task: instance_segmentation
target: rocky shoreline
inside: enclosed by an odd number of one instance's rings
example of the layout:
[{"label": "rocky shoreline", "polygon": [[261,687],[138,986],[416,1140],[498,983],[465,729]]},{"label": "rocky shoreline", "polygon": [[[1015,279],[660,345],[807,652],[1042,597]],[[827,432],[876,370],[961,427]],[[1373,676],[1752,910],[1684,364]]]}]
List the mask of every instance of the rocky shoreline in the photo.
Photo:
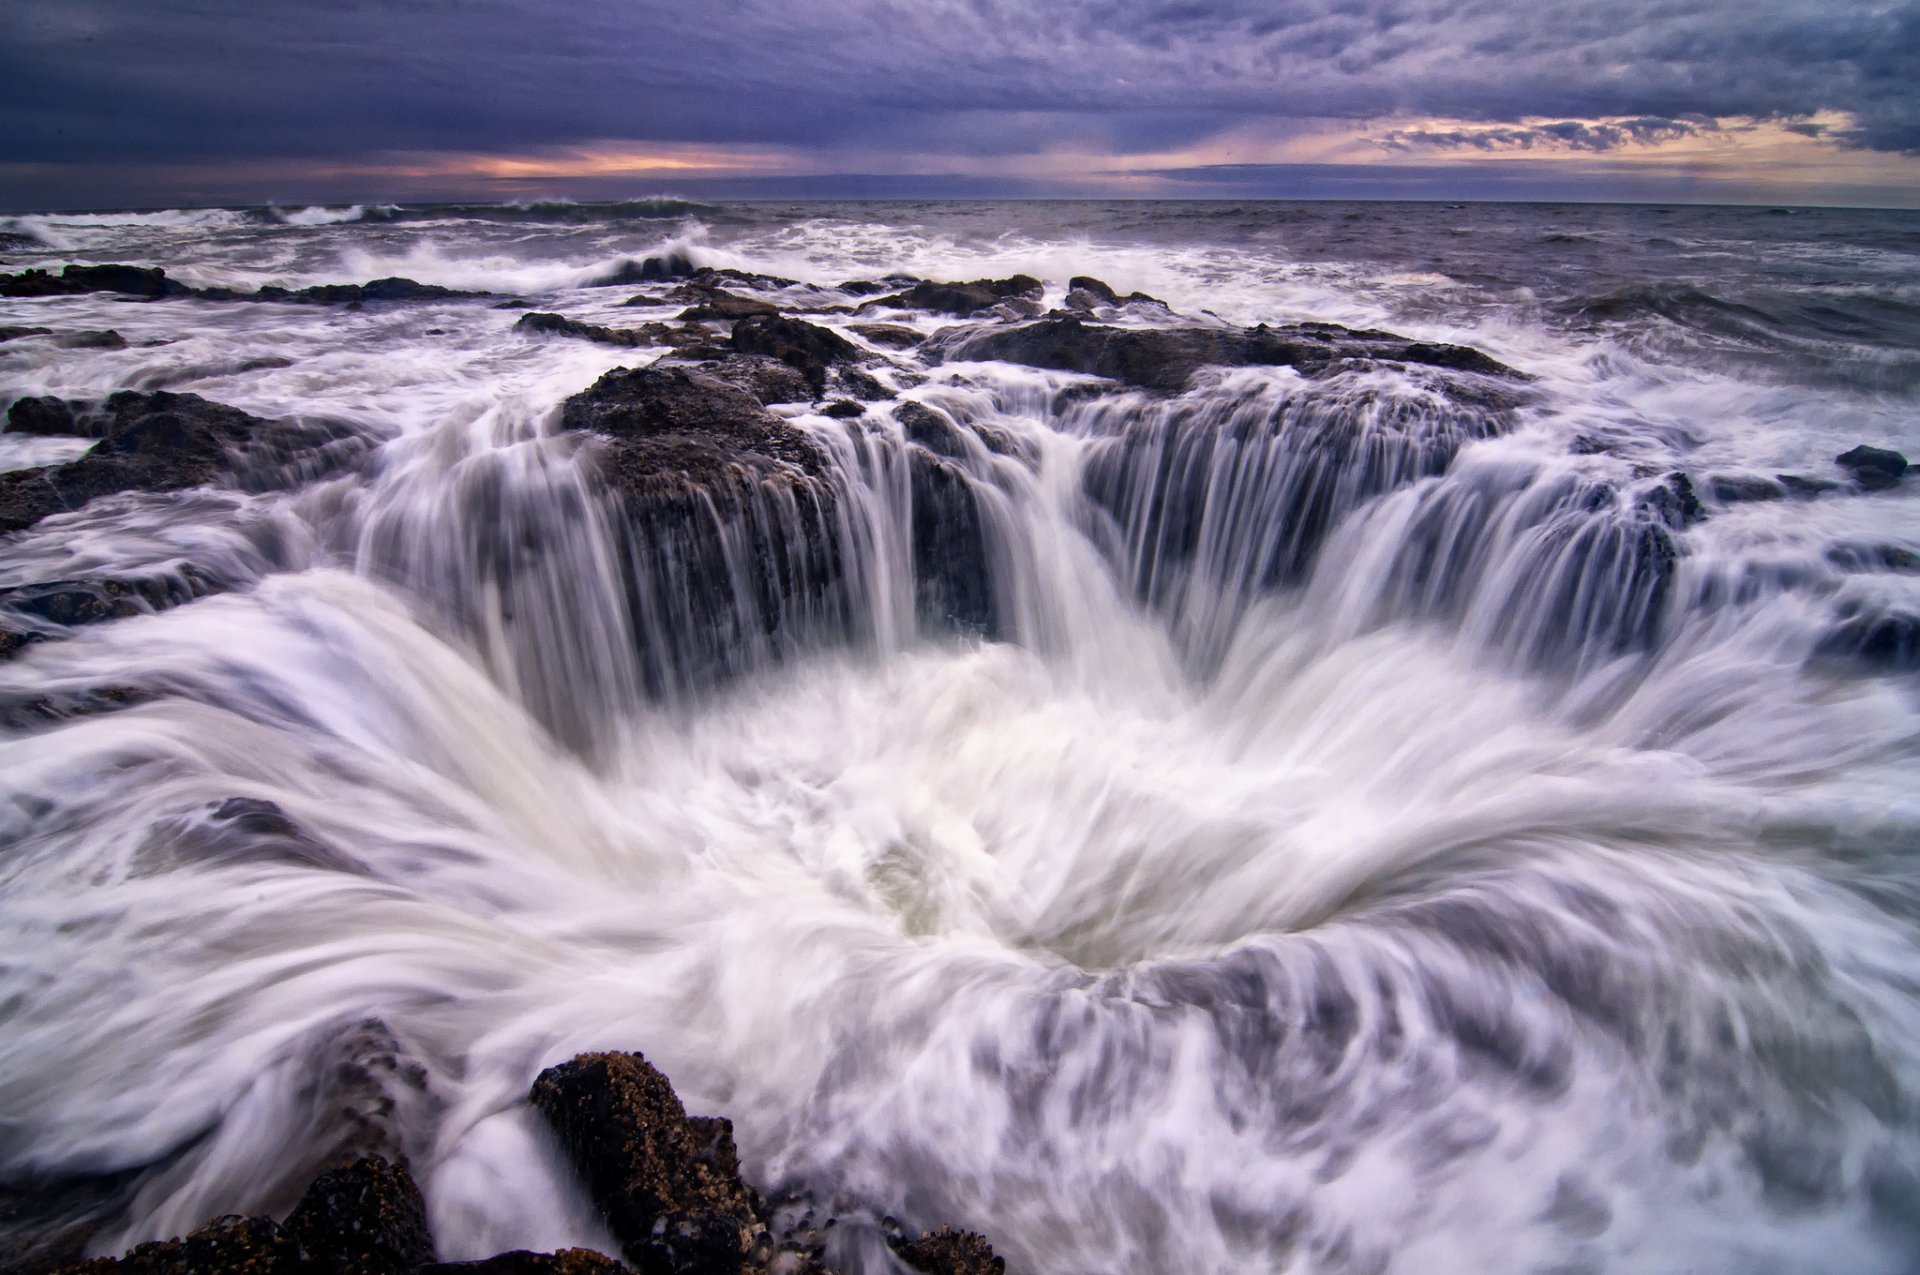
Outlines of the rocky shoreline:
[{"label": "rocky shoreline", "polygon": [[[897,428],[910,498],[914,603],[924,617],[950,630],[991,637],[999,633],[984,515],[961,461],[973,450],[1008,455],[1010,441],[895,392],[919,374],[894,360],[911,349],[927,364],[988,359],[1100,378],[1082,398],[1130,393],[1172,403],[1208,368],[1287,368],[1318,384],[1385,365],[1419,378],[1456,412],[1442,421],[1383,418],[1400,450],[1381,462],[1380,437],[1323,418],[1266,422],[1367,496],[1443,472],[1464,443],[1502,431],[1529,391],[1527,376],[1474,349],[1316,323],[1247,327],[1183,320],[1155,299],[1076,276],[1061,309],[1043,313],[1038,280],[855,280],[812,311],[743,293],[797,284],[654,257],[602,285],[670,284],[677,321],[621,329],[530,308],[515,324],[521,335],[661,352],[655,361],[609,371],[559,406],[558,430],[579,436],[590,471],[623,516],[630,547],[672,560],[678,613],[659,664],[685,671],[709,656],[727,673],[729,652],[770,635],[791,615],[830,616],[847,566],[836,530],[843,490],[820,442],[772,408],[799,403],[832,418],[883,418]],[[476,1262],[437,1265],[420,1195],[402,1160],[372,1154],[328,1167],[287,1218],[227,1218],[116,1258],[77,1262],[73,1252],[24,1256],[12,1270],[35,1271],[386,1273],[428,1271],[826,1274],[817,1226],[789,1221],[741,1176],[728,1121],[687,1115],[667,1079],[637,1054],[587,1054],[542,1073],[529,1092],[620,1246],[620,1252],[507,1253]],[[98,403],[29,396],[8,407],[9,433],[93,441],[76,460],[0,474],[0,534],[29,532],[45,519],[118,496],[168,496],[201,487],[287,489],[358,465],[373,441],[341,422],[267,420],[191,394],[121,391]],[[1904,456],[1859,446],[1836,457],[1834,476],[1641,473],[1631,495],[1606,486],[1569,490],[1552,514],[1574,519],[1625,503],[1629,521],[1593,541],[1640,591],[1621,641],[1644,641],[1671,582],[1679,532],[1735,503],[1889,492],[1908,478]],[[1209,471],[1223,432],[1218,420],[1171,413],[1147,448],[1129,433],[1087,468],[1088,498],[1116,517],[1140,509],[1169,561],[1198,551],[1200,492],[1180,486]],[[92,624],[180,605],[243,585],[187,563],[155,577],[42,580],[0,588],[0,660]],[[243,294],[185,287],[154,268],[79,266],[0,277],[0,296],[41,297],[104,291],[142,302],[185,300],[354,306],[487,298],[403,279]],[[1920,669],[1920,616],[1861,610],[1838,616],[1817,657],[1871,673]],[[901,1267],[937,1275],[985,1275],[1005,1268],[980,1235],[944,1229],[893,1243]],[[1305,487],[1285,514],[1303,530],[1263,568],[1262,585],[1294,580],[1340,511],[1326,488]],[[17,727],[139,704],[146,692],[107,686],[85,696],[0,704],[0,726]],[[1913,571],[1916,565],[1881,546],[1835,546],[1840,571]],[[962,322],[926,334],[888,316],[938,313]],[[76,339],[33,326],[0,330],[0,340]],[[841,329],[797,316],[858,318]],[[729,592],[749,563],[744,598]]]},{"label": "rocky shoreline", "polygon": [[[821,1233],[834,1225],[832,1217],[787,1225],[767,1199],[741,1178],[729,1120],[688,1116],[667,1078],[637,1053],[585,1054],[540,1073],[528,1102],[546,1121],[605,1224],[621,1246],[619,1258],[580,1248],[547,1253],[514,1251],[475,1261],[438,1263],[422,1197],[404,1162],[370,1154],[328,1168],[316,1178],[284,1221],[262,1216],[217,1217],[186,1236],[143,1244],[121,1256],[78,1260],[56,1253],[0,1255],[0,1267],[24,1275],[191,1275],[225,1270],[253,1275],[592,1275],[834,1275],[822,1262]],[[982,1236],[945,1227],[914,1237],[891,1237],[901,1268],[930,1275],[1003,1275],[1005,1265]]]}]

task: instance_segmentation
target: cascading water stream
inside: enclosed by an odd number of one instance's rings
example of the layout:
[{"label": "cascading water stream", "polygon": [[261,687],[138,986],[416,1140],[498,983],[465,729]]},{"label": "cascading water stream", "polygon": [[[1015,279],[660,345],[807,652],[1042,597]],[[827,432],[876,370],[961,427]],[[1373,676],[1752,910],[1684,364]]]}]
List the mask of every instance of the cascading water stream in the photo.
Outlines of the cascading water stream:
[{"label": "cascading water stream", "polygon": [[[383,1138],[412,1161],[445,1259],[609,1241],[522,1100],[539,1068],[590,1048],[644,1049],[694,1109],[731,1116],[750,1178],[841,1211],[831,1258],[856,1271],[892,1270],[878,1219],[977,1226],[1018,1271],[1908,1271],[1920,1243],[1920,994],[1911,975],[1920,901],[1912,684],[1828,668],[1835,606],[1880,597],[1829,545],[1863,542],[1862,498],[1808,504],[1799,541],[1761,510],[1688,508],[1657,423],[1627,427],[1658,461],[1568,445],[1615,405],[1573,401],[1576,374],[1510,387],[1419,368],[1209,369],[1181,393],[1150,393],[998,362],[911,366],[902,402],[845,419],[780,407],[820,448],[824,478],[677,491],[654,522],[609,492],[596,442],[560,427],[559,401],[634,354],[506,337],[504,321],[471,337],[461,382],[370,420],[327,388],[300,417],[367,421],[299,488],[114,498],[0,542],[6,583],[212,563],[231,591],[47,641],[0,669],[0,705],[125,688],[118,711],[10,723],[0,742],[0,1167],[7,1183],[52,1184],[104,1253],[226,1213],[283,1210],[336,1147]],[[297,367],[232,375],[250,411],[293,402],[305,383]],[[293,220],[277,233],[345,234],[361,223]],[[396,397],[428,378],[396,366]]]}]

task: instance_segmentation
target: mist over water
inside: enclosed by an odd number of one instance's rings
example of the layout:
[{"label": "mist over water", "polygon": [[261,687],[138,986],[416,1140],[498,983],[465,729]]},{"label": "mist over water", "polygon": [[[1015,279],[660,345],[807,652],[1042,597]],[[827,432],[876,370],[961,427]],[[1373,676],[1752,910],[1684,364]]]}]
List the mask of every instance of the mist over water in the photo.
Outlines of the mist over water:
[{"label": "mist over water", "polygon": [[[1856,492],[1832,459],[1859,442],[1920,454],[1920,222],[1912,214],[1699,209],[1212,204],[698,205],[655,199],[623,205],[204,211],[0,219],[8,266],[131,261],[205,288],[361,282],[389,275],[520,298],[334,307],[75,297],[0,301],[0,322],[57,330],[0,343],[0,399],[164,388],[342,431],[344,466],[305,480],[105,498],[0,540],[0,585],[206,572],[224,592],[70,633],[0,597],[0,619],[47,632],[0,673],[0,1185],[62,1189],[104,1253],[235,1213],[284,1211],[336,1147],[373,1127],[409,1155],[445,1259],[610,1242],[523,1100],[539,1069],[588,1049],[644,1050],[695,1112],[732,1117],[747,1179],[840,1212],[832,1261],[888,1272],[880,1219],[979,1228],[1018,1272],[1909,1272],[1920,1270],[1920,715],[1912,637],[1920,600],[1920,485]],[[935,443],[875,403],[850,420],[779,406],[823,451],[830,503],[716,502],[703,548],[626,520],[558,406],[603,373],[656,355],[513,331],[529,308],[623,328],[679,311],[591,283],[621,263],[665,252],[796,281],[763,294],[793,306],[853,305],[848,279],[1037,276],[1056,305],[1074,274],[1153,294],[1190,322],[1331,322],[1478,347],[1531,378],[1497,386],[1410,366],[1205,369],[1179,394],[1113,388],[1076,374],[875,347],[881,382],[946,423]],[[925,551],[928,452],[977,513],[979,570]],[[833,577],[769,593],[755,545],[830,544]],[[1836,484],[1812,499],[1739,500],[1730,481],[1787,474]],[[85,444],[0,433],[0,468],[58,463]],[[807,315],[842,332],[878,316],[932,335],[955,321],[912,313]],[[27,705],[80,702],[111,687],[125,707],[52,718]],[[56,333],[112,328],[125,348],[68,348]]]}]

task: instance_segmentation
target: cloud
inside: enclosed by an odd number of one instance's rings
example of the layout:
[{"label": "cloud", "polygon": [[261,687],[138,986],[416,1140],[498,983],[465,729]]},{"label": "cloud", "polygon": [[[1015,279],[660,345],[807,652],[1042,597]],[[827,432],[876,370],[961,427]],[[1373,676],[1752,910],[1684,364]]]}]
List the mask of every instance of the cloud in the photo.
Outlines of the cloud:
[{"label": "cloud", "polygon": [[[1485,152],[1547,150],[1605,152],[1635,145],[1641,146],[1720,133],[1718,121],[1681,120],[1656,117],[1637,117],[1604,121],[1558,121],[1519,126],[1490,125],[1447,129],[1423,128],[1391,129],[1372,140],[1382,148],[1395,151],[1446,151],[1473,150]],[[1795,130],[1817,137],[1822,125],[1808,125]],[[1817,131],[1805,133],[1807,126]]]},{"label": "cloud", "polygon": [[337,159],[435,151],[507,153],[618,142],[777,149],[816,156],[815,171],[888,171],[904,155],[1017,156],[1063,151],[1124,155],[1174,150],[1247,128],[1297,122],[1460,121],[1387,137],[1420,151],[1610,151],[1692,135],[1716,119],[1807,120],[1824,113],[1852,121],[1820,135],[1827,144],[1920,153],[1920,0],[1532,0],[1103,0],[732,0],[706,5],[641,0],[276,0],[8,0],[0,15],[0,162],[93,165],[234,159]]}]

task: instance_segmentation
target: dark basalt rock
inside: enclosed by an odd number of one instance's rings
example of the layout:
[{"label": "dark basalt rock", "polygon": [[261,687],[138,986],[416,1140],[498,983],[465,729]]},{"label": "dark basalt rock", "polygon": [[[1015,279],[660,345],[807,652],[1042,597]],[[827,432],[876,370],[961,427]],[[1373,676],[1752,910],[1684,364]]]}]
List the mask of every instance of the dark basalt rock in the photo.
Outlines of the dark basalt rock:
[{"label": "dark basalt rock", "polygon": [[1672,530],[1683,530],[1703,520],[1706,516],[1705,510],[1698,499],[1691,479],[1684,473],[1675,472],[1667,475],[1665,481],[1643,494],[1641,504]]},{"label": "dark basalt rock", "polygon": [[1851,572],[1875,572],[1920,573],[1920,553],[1900,545],[1881,544],[1840,543],[1829,547],[1825,554],[1826,560],[1840,570]]},{"label": "dark basalt rock", "polygon": [[56,1268],[55,1275],[91,1275],[113,1271],[125,1275],[210,1275],[216,1271],[233,1275],[321,1275],[328,1269],[307,1263],[295,1238],[269,1218],[228,1216],[216,1220],[182,1238],[144,1243],[121,1257],[94,1259]]},{"label": "dark basalt rock", "polygon": [[226,589],[226,582],[189,564],[178,571],[131,579],[100,579],[57,581],[0,588],[0,608],[62,627],[72,627],[169,609]]},{"label": "dark basalt rock", "polygon": [[1141,388],[1168,391],[1184,390],[1194,372],[1205,366],[1287,366],[1311,375],[1333,371],[1354,360],[1412,363],[1507,379],[1519,379],[1519,374],[1478,351],[1463,347],[1413,341],[1384,332],[1355,330],[1319,323],[1247,329],[1223,328],[1133,329],[1087,323],[1076,317],[1062,317],[1011,327],[960,333],[945,342],[946,353],[954,357],[1014,362],[1037,367],[1102,376]]},{"label": "dark basalt rock", "polygon": [[1898,485],[1909,467],[1906,458],[1900,453],[1891,450],[1862,445],[1836,457],[1836,463],[1850,472],[1858,486],[1869,491],[1886,490]]},{"label": "dark basalt rock", "polygon": [[1045,286],[1038,280],[1021,274],[1002,280],[980,280],[958,283],[923,282],[868,305],[922,310],[962,317],[969,317],[1007,302],[1026,307],[1030,313],[1036,310]]},{"label": "dark basalt rock", "polygon": [[1706,485],[1709,496],[1718,503],[1727,505],[1740,503],[1773,501],[1783,499],[1788,495],[1785,483],[1780,480],[1748,475],[1717,475],[1708,479]]},{"label": "dark basalt rock", "polygon": [[678,251],[659,256],[651,256],[638,263],[626,259],[613,271],[588,282],[588,287],[626,286],[641,283],[691,277],[696,271],[690,258]]},{"label": "dark basalt rock", "polygon": [[1839,668],[1878,674],[1905,674],[1920,671],[1920,615],[1896,611],[1883,612],[1856,607],[1844,612],[1839,623],[1820,640],[1814,652],[1814,660]]},{"label": "dark basalt rock", "polygon": [[623,1256],[645,1275],[735,1275],[754,1246],[760,1203],[739,1179],[730,1123],[723,1120],[690,1120],[667,1079],[637,1054],[588,1054],[542,1072],[532,1088],[531,1101],[555,1129],[600,1211],[623,1248]]},{"label": "dark basalt rock", "polygon": [[11,628],[0,627],[0,661],[9,660],[28,647],[45,639],[40,633]]},{"label": "dark basalt rock", "polygon": [[896,1250],[899,1257],[908,1266],[927,1275],[1005,1275],[1005,1260],[996,1256],[986,1239],[976,1233],[943,1227],[939,1231],[923,1234],[919,1239],[899,1244]]},{"label": "dark basalt rock", "polygon": [[515,323],[515,331],[578,338],[602,344],[628,348],[663,345],[669,343],[665,338],[672,331],[663,324],[649,324],[637,329],[617,329],[586,323],[548,312],[528,312]]},{"label": "dark basalt rock", "polygon": [[866,409],[861,403],[843,399],[831,402],[821,409],[823,415],[836,419],[853,419],[864,415]]},{"label": "dark basalt rock", "polygon": [[1803,499],[1810,499],[1829,492],[1842,490],[1842,484],[1827,480],[1797,475],[1782,474],[1777,476],[1778,480],[1790,496]]},{"label": "dark basalt rock", "polygon": [[53,334],[54,329],[41,327],[13,326],[0,326],[0,343],[28,337]]},{"label": "dark basalt rock", "polygon": [[550,1253],[515,1251],[476,1261],[437,1264],[420,1268],[420,1275],[622,1275],[632,1269],[623,1263],[590,1250],[576,1248]]},{"label": "dark basalt rock", "polygon": [[21,697],[0,696],[0,727],[13,730],[36,729],[52,723],[115,712],[157,699],[156,693],[136,687],[108,685],[80,691],[66,691]]},{"label": "dark basalt rock", "polygon": [[697,303],[680,313],[678,317],[683,321],[728,321],[760,316],[778,315],[781,309],[773,303],[732,293],[719,288],[699,289],[701,294]]},{"label": "dark basalt rock", "polygon": [[108,398],[105,437],[85,456],[60,466],[0,474],[0,533],[22,529],[55,512],[78,508],[96,497],[127,491],[166,492],[206,484],[235,469],[236,452],[264,422],[236,409],[187,394],[122,392]]},{"label": "dark basalt rock", "polygon": [[655,364],[637,369],[616,369],[605,374],[592,387],[568,399],[562,409],[562,429],[594,431],[621,445],[620,450],[634,461],[653,460],[679,476],[696,479],[721,476],[740,467],[762,472],[777,464],[816,479],[825,475],[822,454],[804,432],[776,418],[746,391],[697,369]]},{"label": "dark basalt rock", "polygon": [[[782,361],[765,356],[739,354],[724,348],[714,352],[715,356],[700,365],[700,371],[751,395],[762,405],[810,402],[814,397],[813,387],[803,373]],[[698,349],[689,349],[686,354],[699,353]]]},{"label": "dark basalt rock", "polygon": [[730,339],[731,348],[741,353],[777,358],[804,375],[816,395],[824,392],[827,370],[833,365],[857,361],[861,356],[859,349],[836,332],[801,320],[771,314],[746,318],[735,324]]},{"label": "dark basalt rock", "polygon": [[164,270],[116,264],[100,265],[68,265],[56,276],[44,270],[30,269],[16,275],[0,275],[0,297],[39,297],[73,295],[96,292],[108,292],[149,299],[194,295],[193,289],[168,278]]},{"label": "dark basalt rock", "polygon": [[849,329],[875,344],[894,349],[907,349],[919,345],[924,339],[924,334],[912,328],[896,324],[855,324]]},{"label": "dark basalt rock", "polygon": [[311,1270],[332,1275],[407,1275],[434,1259],[433,1242],[427,1227],[423,1198],[406,1170],[375,1155],[317,1177],[286,1222],[284,1229],[304,1253]]},{"label": "dark basalt rock", "polygon": [[1136,291],[1123,297],[1101,280],[1086,276],[1075,276],[1069,282],[1064,306],[1069,310],[1086,314],[1100,306],[1112,307],[1141,304],[1165,308],[1165,303],[1146,294]]},{"label": "dark basalt rock", "polygon": [[50,396],[19,398],[8,409],[5,432],[16,434],[57,437],[100,437],[105,433],[106,423],[105,418],[87,410],[86,404],[78,404]]},{"label": "dark basalt rock", "polygon": [[409,302],[492,297],[492,293],[461,290],[426,284],[402,277],[387,277],[360,284],[319,285],[293,290],[272,286],[263,287],[251,294],[233,294],[211,289],[196,294],[206,299],[225,299],[312,305],[343,305],[351,308],[374,302]]}]

